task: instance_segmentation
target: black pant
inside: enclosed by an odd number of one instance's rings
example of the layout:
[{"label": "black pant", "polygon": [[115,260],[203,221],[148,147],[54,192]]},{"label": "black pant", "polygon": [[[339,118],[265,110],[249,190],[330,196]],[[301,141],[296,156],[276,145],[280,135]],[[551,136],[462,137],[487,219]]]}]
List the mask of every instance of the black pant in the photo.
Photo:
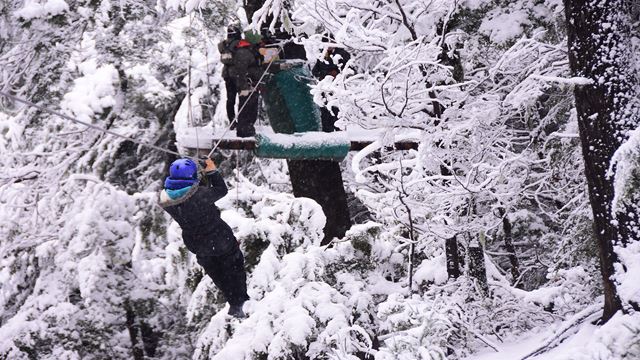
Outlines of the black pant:
[{"label": "black pant", "polygon": [[227,96],[226,105],[226,109],[229,122],[233,121],[235,117],[235,106],[237,94],[237,90],[235,82],[230,78],[224,79],[225,83],[226,90]]},{"label": "black pant", "polygon": [[[335,123],[337,119],[338,109],[337,107],[332,107],[331,111],[324,106],[320,108],[321,112],[321,123],[323,132],[329,132],[338,131],[339,129],[335,127]],[[333,110],[336,115],[331,114]]]},{"label": "black pant", "polygon": [[244,266],[244,258],[242,253],[237,246],[234,251],[223,256],[197,256],[198,263],[203,267],[205,271],[211,278],[216,286],[220,289],[228,303],[232,305],[240,305],[250,298],[247,294],[246,277]]},{"label": "black pant", "polygon": [[241,108],[242,110],[238,115],[237,132],[237,136],[242,137],[247,137],[255,135],[255,129],[254,125],[257,119],[258,109],[258,92],[256,91],[249,96],[239,96],[239,112]]}]

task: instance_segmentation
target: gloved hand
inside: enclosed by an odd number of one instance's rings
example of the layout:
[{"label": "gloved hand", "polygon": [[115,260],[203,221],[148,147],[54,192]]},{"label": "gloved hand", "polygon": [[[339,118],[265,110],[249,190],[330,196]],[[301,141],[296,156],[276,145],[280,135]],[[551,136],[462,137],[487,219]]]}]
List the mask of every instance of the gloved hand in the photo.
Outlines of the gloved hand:
[{"label": "gloved hand", "polygon": [[217,169],[217,168],[213,160],[207,156],[203,155],[199,157],[201,164],[204,168],[205,173],[213,171]]},{"label": "gloved hand", "polygon": [[212,159],[207,157],[207,158],[205,161],[206,166],[205,169],[205,173],[211,172],[217,169],[217,168],[215,164]]}]

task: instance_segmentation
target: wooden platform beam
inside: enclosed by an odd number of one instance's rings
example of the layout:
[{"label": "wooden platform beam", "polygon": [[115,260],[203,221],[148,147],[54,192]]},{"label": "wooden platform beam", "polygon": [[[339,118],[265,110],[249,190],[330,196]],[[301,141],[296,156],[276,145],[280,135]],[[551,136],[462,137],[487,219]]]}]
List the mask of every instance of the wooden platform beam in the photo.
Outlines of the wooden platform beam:
[{"label": "wooden platform beam", "polygon": [[[216,144],[220,141],[218,148],[225,150],[254,150],[256,146],[256,142],[254,138],[251,137],[247,138],[237,138],[221,139],[223,140],[212,138],[212,144]],[[419,145],[417,142],[409,141],[400,141],[393,144],[395,145],[386,147],[389,150],[417,150]],[[350,147],[350,151],[360,151],[373,142],[371,141],[352,140]],[[186,147],[191,150],[195,150],[196,148]]]}]

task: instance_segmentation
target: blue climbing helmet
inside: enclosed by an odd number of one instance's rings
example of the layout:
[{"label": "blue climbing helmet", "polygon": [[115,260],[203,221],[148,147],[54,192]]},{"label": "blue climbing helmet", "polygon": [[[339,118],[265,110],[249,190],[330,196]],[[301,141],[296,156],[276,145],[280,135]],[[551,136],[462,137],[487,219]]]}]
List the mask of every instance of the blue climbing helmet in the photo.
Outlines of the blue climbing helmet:
[{"label": "blue climbing helmet", "polygon": [[174,179],[182,179],[186,180],[197,179],[197,164],[192,160],[187,158],[183,158],[174,161],[170,167],[170,177]]},{"label": "blue climbing helmet", "polygon": [[196,163],[192,159],[182,158],[184,159],[179,159],[173,162],[170,167],[170,176],[166,178],[164,183],[165,189],[172,190],[177,190],[186,188],[191,186],[198,182],[197,172],[198,168]]}]

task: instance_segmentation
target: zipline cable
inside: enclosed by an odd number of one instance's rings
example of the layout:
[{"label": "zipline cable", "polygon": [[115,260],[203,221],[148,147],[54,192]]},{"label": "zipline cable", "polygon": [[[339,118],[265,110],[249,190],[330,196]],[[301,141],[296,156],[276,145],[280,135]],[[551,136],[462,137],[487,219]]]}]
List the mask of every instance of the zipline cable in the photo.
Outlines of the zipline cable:
[{"label": "zipline cable", "polygon": [[[187,35],[187,44],[189,56],[188,71],[188,84],[187,88],[188,92],[187,95],[188,99],[188,125],[189,125],[195,128],[196,142],[196,156],[198,156],[200,152],[199,145],[199,136],[198,131],[199,123],[196,125],[193,120],[191,95],[192,89],[192,59],[193,45],[191,41],[192,33]],[[193,15],[191,12],[190,17],[189,27],[191,31],[193,28]]]},{"label": "zipline cable", "polygon": [[[95,130],[127,140],[140,145],[144,146],[163,152],[181,157],[186,157],[179,153],[153,144],[138,140],[119,134],[115,132],[98,126],[72,117],[59,112],[34,103],[30,101],[10,94],[0,90],[0,95],[4,96],[15,101],[40,110],[83,125]],[[193,159],[197,159],[197,157],[189,157]]]}]

